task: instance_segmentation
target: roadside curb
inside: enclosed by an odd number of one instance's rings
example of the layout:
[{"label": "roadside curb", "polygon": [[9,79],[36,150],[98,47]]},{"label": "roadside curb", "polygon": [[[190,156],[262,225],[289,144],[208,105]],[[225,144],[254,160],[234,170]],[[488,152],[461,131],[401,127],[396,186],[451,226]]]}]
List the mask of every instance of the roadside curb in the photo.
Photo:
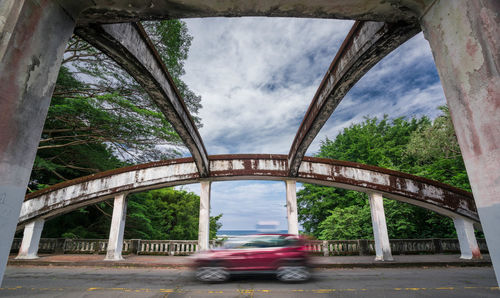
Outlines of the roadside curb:
[{"label": "roadside curb", "polygon": [[[8,266],[50,266],[59,267],[96,267],[119,268],[147,268],[170,269],[180,269],[189,268],[189,264],[185,263],[137,263],[117,261],[82,262],[60,261],[56,262],[52,261],[32,260],[14,260],[12,259],[8,261]],[[312,264],[312,267],[320,269],[374,268],[393,268],[416,267],[485,267],[492,266],[491,261],[483,260],[464,261],[448,262],[396,262],[392,261],[386,262],[356,263],[318,263]]]},{"label": "roadside curb", "polygon": [[27,260],[9,260],[7,264],[9,266],[36,266],[73,267],[102,267],[117,268],[115,267],[124,268],[165,268],[172,269],[187,268],[190,266],[187,264],[176,264],[168,263],[170,264],[160,263],[134,263],[115,261],[89,262],[53,262],[49,261]]},{"label": "roadside curb", "polygon": [[352,263],[348,264],[344,263],[340,264],[336,263],[328,264],[314,264],[312,267],[322,269],[331,269],[338,268],[336,269],[349,268],[410,268],[445,267],[487,267],[492,266],[492,263],[488,261],[458,261],[456,262],[419,262],[415,263],[399,262],[388,262],[366,263]]}]

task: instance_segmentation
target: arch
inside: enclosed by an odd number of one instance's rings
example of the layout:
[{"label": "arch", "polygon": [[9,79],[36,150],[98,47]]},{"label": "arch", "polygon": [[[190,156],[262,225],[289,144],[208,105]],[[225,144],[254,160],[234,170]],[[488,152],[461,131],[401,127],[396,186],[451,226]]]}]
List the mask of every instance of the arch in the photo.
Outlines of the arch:
[{"label": "arch", "polygon": [[305,157],[300,167],[297,178],[288,176],[288,163],[286,155],[253,154],[249,155],[225,155],[209,156],[211,175],[207,178],[201,178],[192,157],[151,163],[117,169],[64,182],[27,195],[22,207],[18,226],[19,230],[28,222],[41,218],[48,218],[108,199],[119,193],[127,193],[198,182],[202,179],[213,181],[240,180],[275,180],[282,181],[292,179],[302,182],[345,188],[365,192],[381,192],[388,198],[398,200],[429,209],[450,217],[464,217],[478,223],[479,221],[475,204],[471,193],[453,187],[439,182],[395,171],[357,163],[310,157]]},{"label": "arch", "polygon": [[391,23],[356,21],[338,51],[314,96],[295,136],[288,155],[288,159],[291,176],[296,176],[304,156],[310,145],[336,108],[340,102],[355,83],[362,77],[376,64],[388,54],[420,31],[418,24],[410,23]]},{"label": "arch", "polygon": [[175,84],[157,51],[140,23],[120,23],[122,24],[92,25],[76,28],[75,32],[81,37],[104,53],[116,62],[134,78],[147,92],[162,112],[178,134],[192,155],[202,177],[208,176],[209,168],[207,154],[203,141],[193,120]]}]

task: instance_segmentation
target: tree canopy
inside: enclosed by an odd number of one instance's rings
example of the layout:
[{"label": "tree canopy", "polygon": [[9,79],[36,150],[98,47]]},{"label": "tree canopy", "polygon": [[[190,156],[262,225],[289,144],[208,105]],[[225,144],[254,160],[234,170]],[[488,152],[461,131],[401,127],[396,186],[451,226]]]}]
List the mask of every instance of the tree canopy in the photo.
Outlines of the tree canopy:
[{"label": "tree canopy", "polygon": [[[127,213],[124,237],[130,239],[164,239],[187,240],[196,240],[198,236],[199,212],[199,196],[191,192],[169,188],[165,188],[141,193],[132,194],[127,197]],[[112,200],[99,203],[91,207],[82,208],[67,215],[57,217],[47,222],[43,232],[44,237],[93,238],[108,238],[113,208]],[[217,231],[221,226],[219,220],[223,214],[210,217],[210,237],[215,238]]]},{"label": "tree canopy", "polygon": [[[362,123],[354,124],[340,132],[334,140],[327,138],[322,142],[317,157],[329,158],[357,162],[391,169],[421,176],[443,182],[470,191],[470,187],[447,107],[440,107],[443,114],[432,121],[426,117],[407,120],[403,118],[389,119],[387,115],[382,119],[366,117]],[[299,219],[305,231],[321,239],[348,239],[373,238],[370,209],[367,194],[338,188],[304,184],[304,188],[298,192]],[[400,238],[455,237],[455,232],[451,219],[421,208],[391,200],[384,199],[384,206],[386,215],[389,238]]]},{"label": "tree canopy", "polygon": [[[184,148],[179,136],[141,86],[112,60],[76,35],[68,43],[42,134],[29,184],[29,190],[34,191],[56,183],[95,173],[128,165],[178,157]],[[195,194],[169,188],[131,195],[128,199],[127,224],[124,236],[147,239],[197,239],[199,198]],[[166,20],[159,22],[146,22],[144,26],[176,84],[197,126],[201,126],[197,113],[201,107],[201,97],[193,92],[181,79],[192,38],[189,34],[185,23],[178,20]],[[50,220],[45,225],[44,236],[57,237],[64,235],[70,237],[105,238],[108,232],[112,210],[112,202],[102,202]],[[218,222],[222,214],[211,218],[212,235],[221,226]]]}]

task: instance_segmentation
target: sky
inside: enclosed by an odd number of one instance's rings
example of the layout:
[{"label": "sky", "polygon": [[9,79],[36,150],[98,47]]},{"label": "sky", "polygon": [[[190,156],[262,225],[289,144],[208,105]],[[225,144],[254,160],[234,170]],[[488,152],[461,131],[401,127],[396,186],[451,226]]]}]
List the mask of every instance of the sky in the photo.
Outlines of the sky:
[{"label": "sky", "polygon": [[[321,81],[337,51],[354,21],[313,19],[279,18],[206,18],[184,20],[193,39],[188,58],[185,63],[186,74],[182,78],[194,92],[201,96],[203,108],[199,112],[203,125],[200,132],[209,155],[220,154],[259,153],[288,154],[291,144],[308,107]],[[368,72],[350,91],[339,105],[313,142],[306,154],[312,157],[319,149],[321,141],[327,137],[332,139],[346,127],[363,121],[365,116],[382,118],[386,113],[390,118],[427,116],[432,119],[439,115],[438,106],[445,104],[445,99],[428,42],[419,34],[391,53]],[[258,221],[274,220],[280,222],[279,229],[287,229],[285,183],[278,181],[254,181],[213,182],[211,194],[211,216],[222,214],[222,230],[254,229]],[[200,188],[198,183],[181,187],[199,194]]]}]

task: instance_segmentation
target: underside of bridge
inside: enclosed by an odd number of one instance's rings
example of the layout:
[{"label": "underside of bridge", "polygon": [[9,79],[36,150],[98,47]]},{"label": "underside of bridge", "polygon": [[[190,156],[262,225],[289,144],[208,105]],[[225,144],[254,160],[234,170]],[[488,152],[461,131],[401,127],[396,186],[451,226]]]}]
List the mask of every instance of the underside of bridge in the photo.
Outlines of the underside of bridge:
[{"label": "underside of bridge", "polygon": [[[500,238],[495,230],[500,223],[500,116],[500,41],[500,2],[493,0],[472,1],[462,0],[337,0],[235,1],[87,0],[83,1],[47,0],[4,0],[0,4],[0,236],[6,240],[0,243],[0,281],[3,276],[9,250],[22,205],[20,222],[24,223],[39,217],[51,217],[61,212],[108,198],[114,194],[205,180],[258,179],[296,180],[382,193],[386,196],[431,209],[449,216],[460,216],[482,224],[498,280],[500,272]],[[141,26],[136,21],[173,18],[208,17],[215,16],[274,16],[353,19],[357,20],[330,66],[298,130],[288,156],[255,156],[209,157],[198,132],[168,72]],[[95,179],[87,178],[54,187],[32,195],[23,205],[23,198],[65,46],[75,28],[78,34],[108,55],[125,69],[145,88],[178,133],[192,154],[192,159],[161,162],[153,165],[143,165],[96,175],[102,179],[113,179],[114,188],[98,186]],[[303,157],[308,147],[349,89],[379,60],[422,29],[430,44],[445,93],[474,194],[474,203],[468,194],[428,180],[372,167]],[[91,184],[95,193],[83,192]]]}]

